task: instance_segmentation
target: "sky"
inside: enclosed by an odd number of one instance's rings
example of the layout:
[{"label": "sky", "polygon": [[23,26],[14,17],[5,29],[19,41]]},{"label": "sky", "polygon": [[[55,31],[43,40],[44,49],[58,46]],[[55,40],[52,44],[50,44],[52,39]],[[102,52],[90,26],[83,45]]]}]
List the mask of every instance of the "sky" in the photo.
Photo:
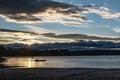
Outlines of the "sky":
[{"label": "sky", "polygon": [[33,44],[54,43],[75,42],[81,40],[92,40],[96,41],[98,40],[102,40],[109,41],[107,40],[116,41],[120,42],[120,8],[119,6],[120,0],[0,0],[0,44],[5,44],[18,43],[29,44],[29,45]]}]

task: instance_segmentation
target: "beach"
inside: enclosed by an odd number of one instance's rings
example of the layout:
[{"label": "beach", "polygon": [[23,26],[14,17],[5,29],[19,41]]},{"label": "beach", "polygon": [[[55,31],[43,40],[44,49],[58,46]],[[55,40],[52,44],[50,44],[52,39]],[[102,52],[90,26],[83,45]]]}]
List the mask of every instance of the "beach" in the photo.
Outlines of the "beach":
[{"label": "beach", "polygon": [[84,68],[29,68],[31,69],[27,68],[0,68],[0,80],[120,80],[120,69],[100,69]]}]

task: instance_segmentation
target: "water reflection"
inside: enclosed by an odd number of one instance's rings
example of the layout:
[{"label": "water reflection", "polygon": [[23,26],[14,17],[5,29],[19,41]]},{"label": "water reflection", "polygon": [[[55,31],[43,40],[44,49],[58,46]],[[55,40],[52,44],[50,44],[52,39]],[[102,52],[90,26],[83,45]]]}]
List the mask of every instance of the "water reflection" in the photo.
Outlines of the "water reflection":
[{"label": "water reflection", "polygon": [[39,65],[39,66],[43,66],[44,64],[44,62],[37,62],[32,58],[9,58],[6,62],[2,63],[5,65],[8,66],[14,66],[24,68],[33,68]]},{"label": "water reflection", "polygon": [[29,60],[29,61],[25,63],[25,66],[29,68],[34,67],[35,67],[35,62],[31,61],[30,57]]},{"label": "water reflection", "polygon": [[44,57],[34,57],[37,58],[39,60],[47,60],[45,61],[41,61],[43,62],[39,61],[37,62],[36,60],[30,57],[19,57],[7,58],[7,61],[3,63],[5,64],[3,65],[10,66],[19,66],[16,68],[51,68],[49,67],[54,68],[120,68],[120,56],[48,56]]}]

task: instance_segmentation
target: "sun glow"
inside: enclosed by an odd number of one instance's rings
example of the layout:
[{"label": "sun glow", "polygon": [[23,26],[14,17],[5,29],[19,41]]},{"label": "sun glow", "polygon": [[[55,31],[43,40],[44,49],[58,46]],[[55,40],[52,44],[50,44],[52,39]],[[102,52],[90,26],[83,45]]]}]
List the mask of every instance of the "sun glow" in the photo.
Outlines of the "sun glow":
[{"label": "sun glow", "polygon": [[40,41],[34,40],[39,37],[34,36],[27,34],[29,35],[26,35],[18,36],[22,39],[17,40],[17,43],[20,43],[30,45],[37,43],[42,44],[44,42]]}]

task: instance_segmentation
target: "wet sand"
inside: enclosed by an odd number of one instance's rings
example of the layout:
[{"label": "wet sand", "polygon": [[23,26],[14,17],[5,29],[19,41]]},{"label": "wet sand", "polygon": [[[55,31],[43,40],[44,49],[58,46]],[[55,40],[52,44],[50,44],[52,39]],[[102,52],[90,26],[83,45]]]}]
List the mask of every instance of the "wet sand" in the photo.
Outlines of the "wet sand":
[{"label": "wet sand", "polygon": [[22,69],[24,68],[19,69],[13,68],[0,68],[0,80],[120,80],[120,69],[97,69],[81,68],[40,68],[24,69],[26,68]]}]

